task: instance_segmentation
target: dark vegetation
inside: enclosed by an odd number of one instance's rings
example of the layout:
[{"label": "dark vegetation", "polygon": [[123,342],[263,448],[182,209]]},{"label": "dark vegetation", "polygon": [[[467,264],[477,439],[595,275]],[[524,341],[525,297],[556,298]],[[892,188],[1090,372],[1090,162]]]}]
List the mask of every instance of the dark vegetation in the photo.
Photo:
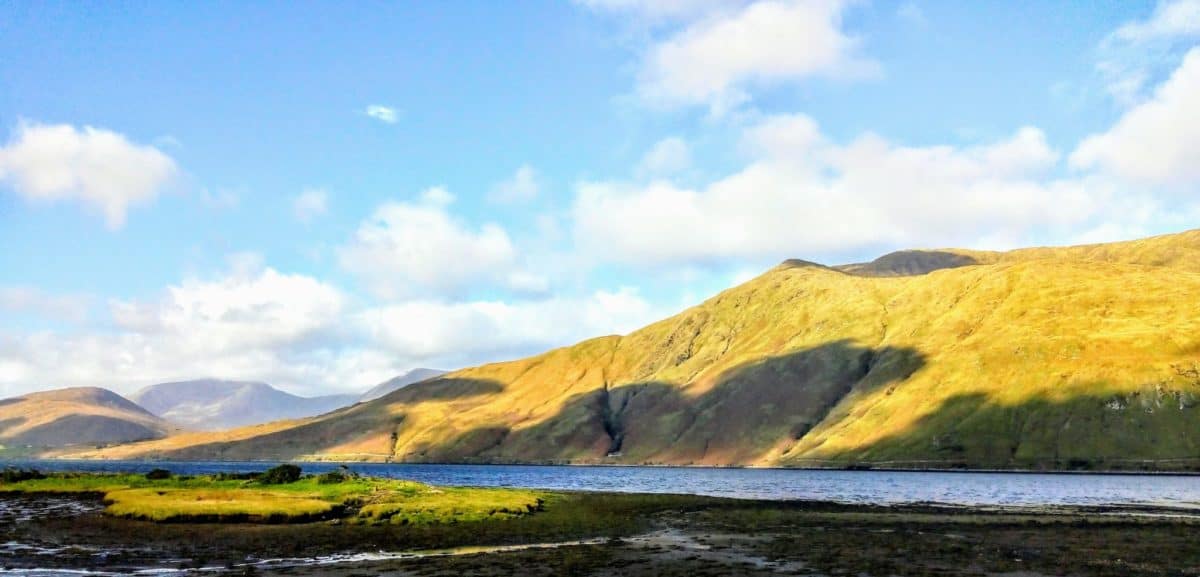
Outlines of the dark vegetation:
[{"label": "dark vegetation", "polygon": [[360,475],[352,471],[344,465],[338,469],[332,470],[318,476],[318,483],[323,485],[344,483],[352,480],[359,479]]},{"label": "dark vegetation", "polygon": [[300,479],[302,474],[302,469],[298,466],[291,464],[282,464],[269,469],[256,478],[259,483],[267,485],[278,485],[294,483]]},{"label": "dark vegetation", "polygon": [[46,476],[36,469],[6,468],[0,473],[0,482],[7,483],[15,483],[24,481],[44,479]]},{"label": "dark vegetation", "polygon": [[159,468],[155,468],[148,472],[147,472],[145,476],[147,480],[164,480],[172,478],[172,473],[167,470]]}]

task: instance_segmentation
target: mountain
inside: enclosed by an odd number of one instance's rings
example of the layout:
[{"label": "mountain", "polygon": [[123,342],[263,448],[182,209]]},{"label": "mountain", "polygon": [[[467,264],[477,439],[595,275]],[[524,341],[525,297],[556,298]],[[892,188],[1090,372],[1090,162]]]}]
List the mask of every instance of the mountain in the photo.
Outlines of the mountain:
[{"label": "mountain", "polygon": [[1200,230],[1130,242],[998,252],[957,250],[903,251],[869,263],[836,267],[791,260],[679,314],[624,336],[600,337],[529,358],[465,369],[411,385],[375,400],[285,425],[147,442],[79,454],[86,457],[154,457],[204,459],[330,459],[435,462],[540,462],[789,466],[1159,469],[1200,469]]},{"label": "mountain", "polygon": [[364,402],[374,400],[406,386],[428,379],[446,374],[448,372],[442,370],[423,368],[416,368],[373,387],[358,398],[358,402]]},{"label": "mountain", "polygon": [[0,400],[0,445],[8,448],[37,447],[41,448],[74,445],[101,445],[137,441],[164,437],[172,429],[167,423],[130,401],[111,391],[100,388],[87,387],[53,390]]},{"label": "mountain", "polygon": [[233,428],[280,420],[314,416],[353,404],[359,399],[357,395],[332,395],[316,397],[301,397],[276,389],[265,383],[203,379],[159,384],[147,387],[133,395],[132,399],[153,413],[169,421],[193,430],[213,430]]}]

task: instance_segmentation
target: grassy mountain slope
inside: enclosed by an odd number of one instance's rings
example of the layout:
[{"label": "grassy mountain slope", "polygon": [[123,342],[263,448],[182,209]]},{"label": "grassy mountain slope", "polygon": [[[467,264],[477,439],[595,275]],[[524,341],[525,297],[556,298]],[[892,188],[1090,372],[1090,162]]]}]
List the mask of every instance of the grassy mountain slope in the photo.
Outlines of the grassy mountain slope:
[{"label": "grassy mountain slope", "polygon": [[98,453],[92,456],[163,456],[189,458],[272,458],[393,459],[409,461],[578,462],[832,466],[863,464],[906,466],[1180,468],[1200,465],[1200,264],[1200,231],[1124,243],[995,253],[949,250],[896,253],[873,263],[833,268],[793,260],[688,310],[623,337],[603,337],[522,360],[471,368],[410,386],[382,398],[264,434],[233,432],[185,442],[169,439]]},{"label": "grassy mountain slope", "polygon": [[130,401],[106,389],[84,387],[53,390],[0,400],[0,445],[7,447],[57,447],[75,445],[95,445],[136,441],[165,437],[171,428],[168,424]]}]

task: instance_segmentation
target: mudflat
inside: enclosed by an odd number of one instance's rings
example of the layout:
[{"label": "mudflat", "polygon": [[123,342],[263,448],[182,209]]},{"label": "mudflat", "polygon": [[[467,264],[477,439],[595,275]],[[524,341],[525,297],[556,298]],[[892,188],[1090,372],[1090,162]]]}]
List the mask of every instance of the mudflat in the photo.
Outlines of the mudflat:
[{"label": "mudflat", "polygon": [[979,508],[918,505],[879,507],[812,502],[746,501],[675,495],[560,493],[552,496],[541,511],[520,517],[424,524],[359,524],[338,519],[292,523],[204,522],[155,522],[107,515],[99,495],[7,494],[0,499],[0,568],[17,573],[81,569],[114,575],[140,571],[243,575],[365,576],[370,575],[458,576],[463,575],[594,575],[603,576],[678,575],[691,577],[725,575],[1076,575],[1135,576],[1200,574],[1200,512],[1159,508]]}]

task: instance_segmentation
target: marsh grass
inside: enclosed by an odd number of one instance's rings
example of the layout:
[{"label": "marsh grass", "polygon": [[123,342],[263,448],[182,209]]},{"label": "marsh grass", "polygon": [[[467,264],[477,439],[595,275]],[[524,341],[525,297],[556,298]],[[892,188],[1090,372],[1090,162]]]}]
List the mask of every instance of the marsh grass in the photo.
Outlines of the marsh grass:
[{"label": "marsh grass", "polygon": [[116,517],[161,522],[297,522],[341,518],[361,524],[385,523],[422,525],[514,519],[541,511],[549,495],[528,490],[437,487],[410,481],[346,476],[341,482],[332,482],[327,478],[307,476],[291,483],[271,484],[258,480],[205,476],[150,479],[143,475],[56,473],[40,478],[0,483],[0,493],[51,494],[101,494],[107,503],[106,514]]},{"label": "marsh grass", "polygon": [[452,523],[463,522],[512,519],[539,511],[544,505],[543,495],[534,491],[506,489],[457,488],[427,490],[418,496],[408,496],[400,498],[385,498],[380,501],[363,506],[357,519],[363,522],[386,522],[403,525],[415,525],[448,522]]},{"label": "marsh grass", "polygon": [[150,489],[119,490],[106,493],[107,506],[106,513],[114,516],[161,522],[180,521],[208,521],[219,522],[242,521],[281,522],[319,519],[332,515],[344,506],[338,503],[310,497],[300,493],[293,494],[245,488],[231,489]]}]

